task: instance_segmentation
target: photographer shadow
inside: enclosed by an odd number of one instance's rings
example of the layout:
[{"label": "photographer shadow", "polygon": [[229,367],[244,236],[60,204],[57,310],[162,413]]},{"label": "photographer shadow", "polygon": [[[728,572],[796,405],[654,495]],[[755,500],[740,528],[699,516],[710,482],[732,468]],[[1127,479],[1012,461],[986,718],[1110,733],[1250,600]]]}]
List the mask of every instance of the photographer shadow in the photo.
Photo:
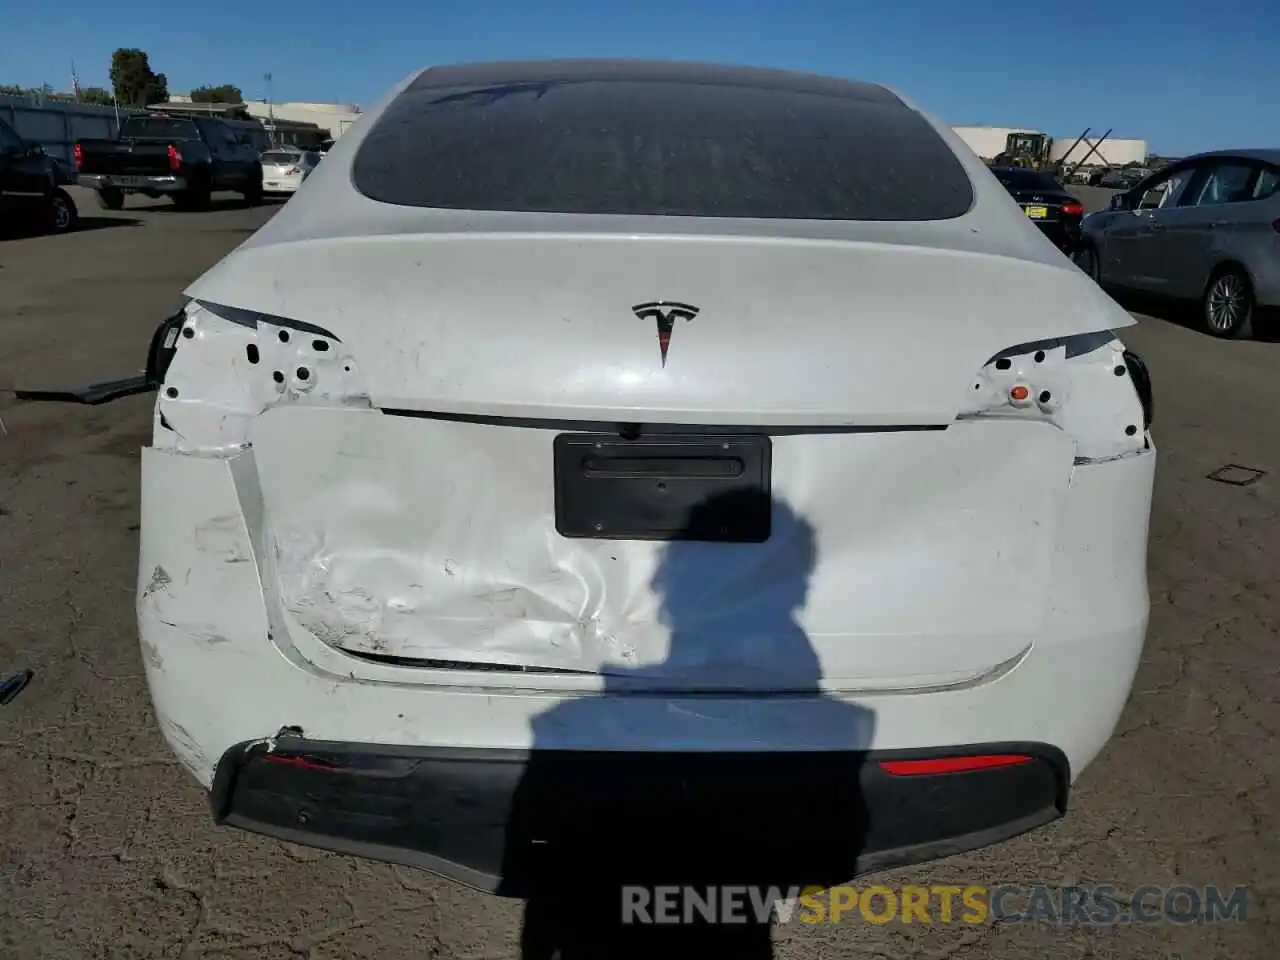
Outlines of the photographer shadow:
[{"label": "photographer shadow", "polygon": [[[507,824],[499,893],[526,898],[521,947],[524,960],[639,957],[771,958],[770,904],[805,887],[827,887],[853,878],[868,824],[858,776],[875,727],[873,712],[822,695],[820,659],[796,617],[805,605],[818,551],[814,527],[780,501],[772,500],[770,537],[765,544],[730,544],[675,540],[667,544],[652,583],[671,637],[666,661],[650,667],[608,670],[603,694],[564,702],[533,720],[534,747],[515,793]],[[752,505],[733,493],[691,510],[687,529],[704,530],[709,518]],[[565,748],[583,743],[609,745],[607,751]]]}]

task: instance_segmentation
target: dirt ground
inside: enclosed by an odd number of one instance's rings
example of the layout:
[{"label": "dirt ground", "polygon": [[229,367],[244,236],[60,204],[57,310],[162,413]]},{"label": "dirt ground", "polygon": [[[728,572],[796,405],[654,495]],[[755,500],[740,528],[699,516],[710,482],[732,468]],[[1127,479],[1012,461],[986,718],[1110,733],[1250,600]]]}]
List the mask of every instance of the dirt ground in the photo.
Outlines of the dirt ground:
[{"label": "dirt ground", "polygon": [[[229,200],[207,213],[176,213],[164,202],[132,201],[120,214],[102,214],[80,193],[88,229],[71,236],[0,240],[0,670],[34,669],[32,685],[0,712],[0,955],[6,957],[493,958],[518,956],[520,904],[484,896],[412,871],[304,849],[212,825],[204,796],[171,759],[155,726],[141,666],[133,612],[138,532],[138,449],[149,440],[150,395],[97,407],[5,403],[5,387],[73,385],[137,372],[155,323],[180,302],[181,289],[271,215]],[[1144,885],[1250,886],[1245,922],[1096,926],[1037,923],[871,925],[863,921],[775,927],[776,953],[781,958],[1124,958],[1130,960],[1272,957],[1280,947],[1280,788],[1276,735],[1280,728],[1280,415],[1280,342],[1219,342],[1170,318],[1144,317],[1124,338],[1149,361],[1156,390],[1155,440],[1160,451],[1150,550],[1152,612],[1148,644],[1129,706],[1110,745],[1081,778],[1064,821],[995,848],[877,877],[884,884],[1112,884],[1122,893]],[[1228,486],[1205,476],[1226,463],[1269,471],[1252,486]]]}]

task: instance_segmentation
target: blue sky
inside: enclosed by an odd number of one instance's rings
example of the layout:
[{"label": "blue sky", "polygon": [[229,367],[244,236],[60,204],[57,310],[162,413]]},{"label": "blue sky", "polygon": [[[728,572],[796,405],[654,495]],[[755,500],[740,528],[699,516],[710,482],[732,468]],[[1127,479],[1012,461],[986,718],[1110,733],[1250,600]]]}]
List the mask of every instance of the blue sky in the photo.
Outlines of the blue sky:
[{"label": "blue sky", "polygon": [[275,99],[327,100],[370,104],[406,73],[431,63],[546,56],[653,56],[799,68],[890,83],[951,124],[1027,125],[1072,139],[1087,126],[1144,139],[1155,152],[1182,153],[1215,147],[1280,145],[1280,2],[1276,0],[1164,0],[1157,4],[1094,0],[995,2],[991,0],[684,0],[561,2],[550,0],[447,2],[440,0],[315,0],[162,4],[154,15],[96,0],[62,0],[51,6],[14,0],[0,17],[0,82],[69,89],[73,59],[84,85],[106,85],[110,54],[120,45],[143,48],[176,94],[206,83],[234,82],[249,99],[265,97],[263,73],[272,72]]}]

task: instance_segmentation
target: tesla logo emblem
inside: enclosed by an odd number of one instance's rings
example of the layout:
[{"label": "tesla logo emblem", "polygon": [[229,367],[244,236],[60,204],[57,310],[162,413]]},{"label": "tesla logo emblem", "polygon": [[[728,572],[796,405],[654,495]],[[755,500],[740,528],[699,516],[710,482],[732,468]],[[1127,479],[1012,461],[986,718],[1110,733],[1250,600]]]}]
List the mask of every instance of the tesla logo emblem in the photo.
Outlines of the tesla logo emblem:
[{"label": "tesla logo emblem", "polygon": [[633,313],[640,319],[653,319],[656,324],[662,362],[664,368],[675,321],[680,318],[688,322],[698,315],[700,309],[688,304],[671,301],[657,301],[638,304],[632,307]]}]

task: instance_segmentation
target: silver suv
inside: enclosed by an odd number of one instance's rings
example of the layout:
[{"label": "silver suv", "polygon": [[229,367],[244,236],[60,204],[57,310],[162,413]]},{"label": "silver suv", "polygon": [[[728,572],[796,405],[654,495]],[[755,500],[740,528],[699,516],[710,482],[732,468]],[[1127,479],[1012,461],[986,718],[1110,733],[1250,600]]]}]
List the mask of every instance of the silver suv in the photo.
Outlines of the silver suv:
[{"label": "silver suv", "polygon": [[1280,307],[1280,149],[1220,151],[1188,157],[1144,179],[1130,190],[1113,195],[1110,209],[1087,215],[1082,222],[1082,243],[1076,262],[1100,283],[1173,298],[1200,301],[1204,329],[1219,337],[1246,335],[1258,307]]}]

